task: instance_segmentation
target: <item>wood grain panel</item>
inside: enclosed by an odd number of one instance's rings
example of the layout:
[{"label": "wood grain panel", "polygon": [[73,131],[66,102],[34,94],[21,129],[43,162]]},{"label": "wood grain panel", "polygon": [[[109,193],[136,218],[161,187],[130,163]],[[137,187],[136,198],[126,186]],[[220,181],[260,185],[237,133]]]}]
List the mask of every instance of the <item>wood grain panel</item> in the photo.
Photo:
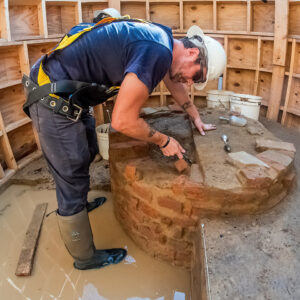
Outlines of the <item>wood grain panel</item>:
[{"label": "wood grain panel", "polygon": [[131,18],[135,18],[146,19],[146,2],[127,2],[127,1],[121,3],[121,15],[130,15]]},{"label": "wood grain panel", "polygon": [[270,95],[270,91],[272,78],[272,74],[270,73],[264,72],[260,72],[259,75],[258,86],[258,90],[257,95],[262,97],[264,103],[268,103],[268,102]]},{"label": "wood grain panel", "polygon": [[102,9],[108,8],[108,3],[82,3],[82,18],[83,22],[92,22],[92,21],[94,17],[94,12],[98,10],[104,10]]},{"label": "wood grain panel", "polygon": [[208,29],[212,30],[213,28],[213,3],[211,2],[206,2],[202,3],[196,2],[184,2],[183,5],[183,26],[184,30],[187,30],[190,26],[194,25],[198,25],[200,28],[209,30]]},{"label": "wood grain panel", "polygon": [[18,47],[16,46],[12,46],[8,47],[0,47],[0,83],[3,83],[8,81],[17,80],[21,79],[21,74],[20,63],[18,53]]},{"label": "wood grain panel", "polygon": [[272,3],[252,2],[252,14],[251,27],[251,31],[256,32],[268,32],[273,33],[274,31],[275,17],[275,7],[274,2]]},{"label": "wood grain panel", "polygon": [[254,87],[255,71],[248,70],[234,69],[228,69],[227,72],[227,86],[226,84],[227,89],[236,93],[239,93],[252,94]]},{"label": "wood grain panel", "polygon": [[263,40],[261,43],[261,50],[260,65],[259,63],[260,68],[264,68],[270,70],[272,70],[273,62],[273,41],[267,41]]},{"label": "wood grain panel", "polygon": [[29,62],[30,66],[31,68],[35,62],[43,55],[45,54],[53,48],[57,43],[55,42],[51,43],[47,43],[32,45],[28,45]]}]

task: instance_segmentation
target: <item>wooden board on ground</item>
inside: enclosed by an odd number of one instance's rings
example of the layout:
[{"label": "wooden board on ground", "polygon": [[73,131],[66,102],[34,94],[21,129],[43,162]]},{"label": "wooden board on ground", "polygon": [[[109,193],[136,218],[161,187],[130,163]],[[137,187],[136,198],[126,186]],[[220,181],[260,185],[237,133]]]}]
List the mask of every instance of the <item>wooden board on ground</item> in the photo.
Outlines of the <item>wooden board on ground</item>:
[{"label": "wooden board on ground", "polygon": [[35,253],[37,246],[40,232],[43,220],[46,210],[48,203],[43,203],[37,205],[35,209],[29,226],[27,231],[22,249],[20,255],[15,275],[20,276],[27,276],[31,275]]}]

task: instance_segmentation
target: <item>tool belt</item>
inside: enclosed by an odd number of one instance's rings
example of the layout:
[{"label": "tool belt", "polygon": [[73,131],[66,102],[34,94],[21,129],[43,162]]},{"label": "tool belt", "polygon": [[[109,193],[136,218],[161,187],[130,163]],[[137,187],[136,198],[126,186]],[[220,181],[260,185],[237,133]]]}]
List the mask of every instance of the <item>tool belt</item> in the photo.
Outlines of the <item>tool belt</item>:
[{"label": "tool belt", "polygon": [[62,80],[57,82],[53,82],[40,86],[33,82],[29,77],[24,74],[22,80],[22,81],[27,93],[27,100],[23,106],[24,112],[30,117],[29,109],[30,105],[38,101],[46,107],[61,115],[65,116],[70,119],[76,122],[81,116],[83,111],[87,111],[90,106],[94,106],[102,103],[113,96],[119,91],[107,88],[105,85],[101,85],[94,83],[90,83],[68,80]]}]

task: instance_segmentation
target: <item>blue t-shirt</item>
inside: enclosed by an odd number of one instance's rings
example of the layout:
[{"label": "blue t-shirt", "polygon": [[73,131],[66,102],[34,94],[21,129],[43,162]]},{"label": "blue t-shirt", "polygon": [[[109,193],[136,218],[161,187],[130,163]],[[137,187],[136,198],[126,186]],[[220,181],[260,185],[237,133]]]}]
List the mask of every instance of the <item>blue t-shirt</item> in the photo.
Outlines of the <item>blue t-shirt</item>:
[{"label": "blue t-shirt", "polygon": [[[119,21],[102,26],[84,34],[73,43],[61,51],[50,55],[44,65],[44,70],[49,76],[51,81],[58,81],[64,79],[68,79],[87,82],[94,82],[104,84],[109,87],[121,84],[126,74],[131,72],[136,74],[139,79],[146,85],[150,93],[163,78],[170,68],[172,61],[173,39],[171,29],[159,24],[153,24],[123,21]],[[31,73],[31,78],[36,80],[39,66],[39,60],[33,67]],[[73,28],[70,33],[77,31]]]}]

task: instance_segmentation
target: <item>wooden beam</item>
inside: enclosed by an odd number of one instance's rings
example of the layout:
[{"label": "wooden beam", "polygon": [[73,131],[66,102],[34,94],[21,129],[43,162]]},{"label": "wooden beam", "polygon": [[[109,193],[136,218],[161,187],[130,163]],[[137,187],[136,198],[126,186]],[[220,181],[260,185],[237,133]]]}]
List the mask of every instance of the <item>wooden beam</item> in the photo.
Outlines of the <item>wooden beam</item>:
[{"label": "wooden beam", "polygon": [[[223,90],[226,90],[226,86],[227,74],[227,65],[223,74]],[[224,39],[224,47],[227,59],[228,57],[228,36],[225,36]]]},{"label": "wooden beam", "polygon": [[267,118],[271,120],[277,121],[278,116],[280,107],[281,98],[284,79],[285,68],[286,54],[287,49],[288,21],[288,12],[289,4],[287,0],[283,1],[275,1],[275,26],[274,39],[273,62],[273,73],[272,77],[270,98],[268,108],[267,114]]},{"label": "wooden beam", "polygon": [[4,154],[5,161],[8,167],[8,168],[16,170],[17,168],[17,164],[10,144],[9,141],[6,131],[3,119],[1,112],[0,113],[0,130],[2,131],[3,135],[0,139],[0,140]]},{"label": "wooden beam", "polygon": [[259,37],[257,43],[257,59],[255,75],[254,86],[254,92],[253,90],[254,95],[257,95],[258,88],[259,74],[260,59],[261,53],[261,37]]},{"label": "wooden beam", "polygon": [[20,276],[27,276],[31,275],[35,253],[37,246],[41,228],[44,217],[48,203],[43,203],[42,204],[38,204],[35,208],[32,218],[26,233],[24,243],[20,255],[15,275]]},{"label": "wooden beam", "polygon": [[108,0],[108,3],[110,8],[114,8],[118,10],[120,13],[121,9],[120,0]]},{"label": "wooden beam", "polygon": [[281,124],[284,125],[285,123],[290,96],[292,82],[293,74],[295,59],[296,39],[293,39],[292,44],[291,57],[289,73],[288,83],[286,95],[283,109],[283,113],[281,121]]}]

